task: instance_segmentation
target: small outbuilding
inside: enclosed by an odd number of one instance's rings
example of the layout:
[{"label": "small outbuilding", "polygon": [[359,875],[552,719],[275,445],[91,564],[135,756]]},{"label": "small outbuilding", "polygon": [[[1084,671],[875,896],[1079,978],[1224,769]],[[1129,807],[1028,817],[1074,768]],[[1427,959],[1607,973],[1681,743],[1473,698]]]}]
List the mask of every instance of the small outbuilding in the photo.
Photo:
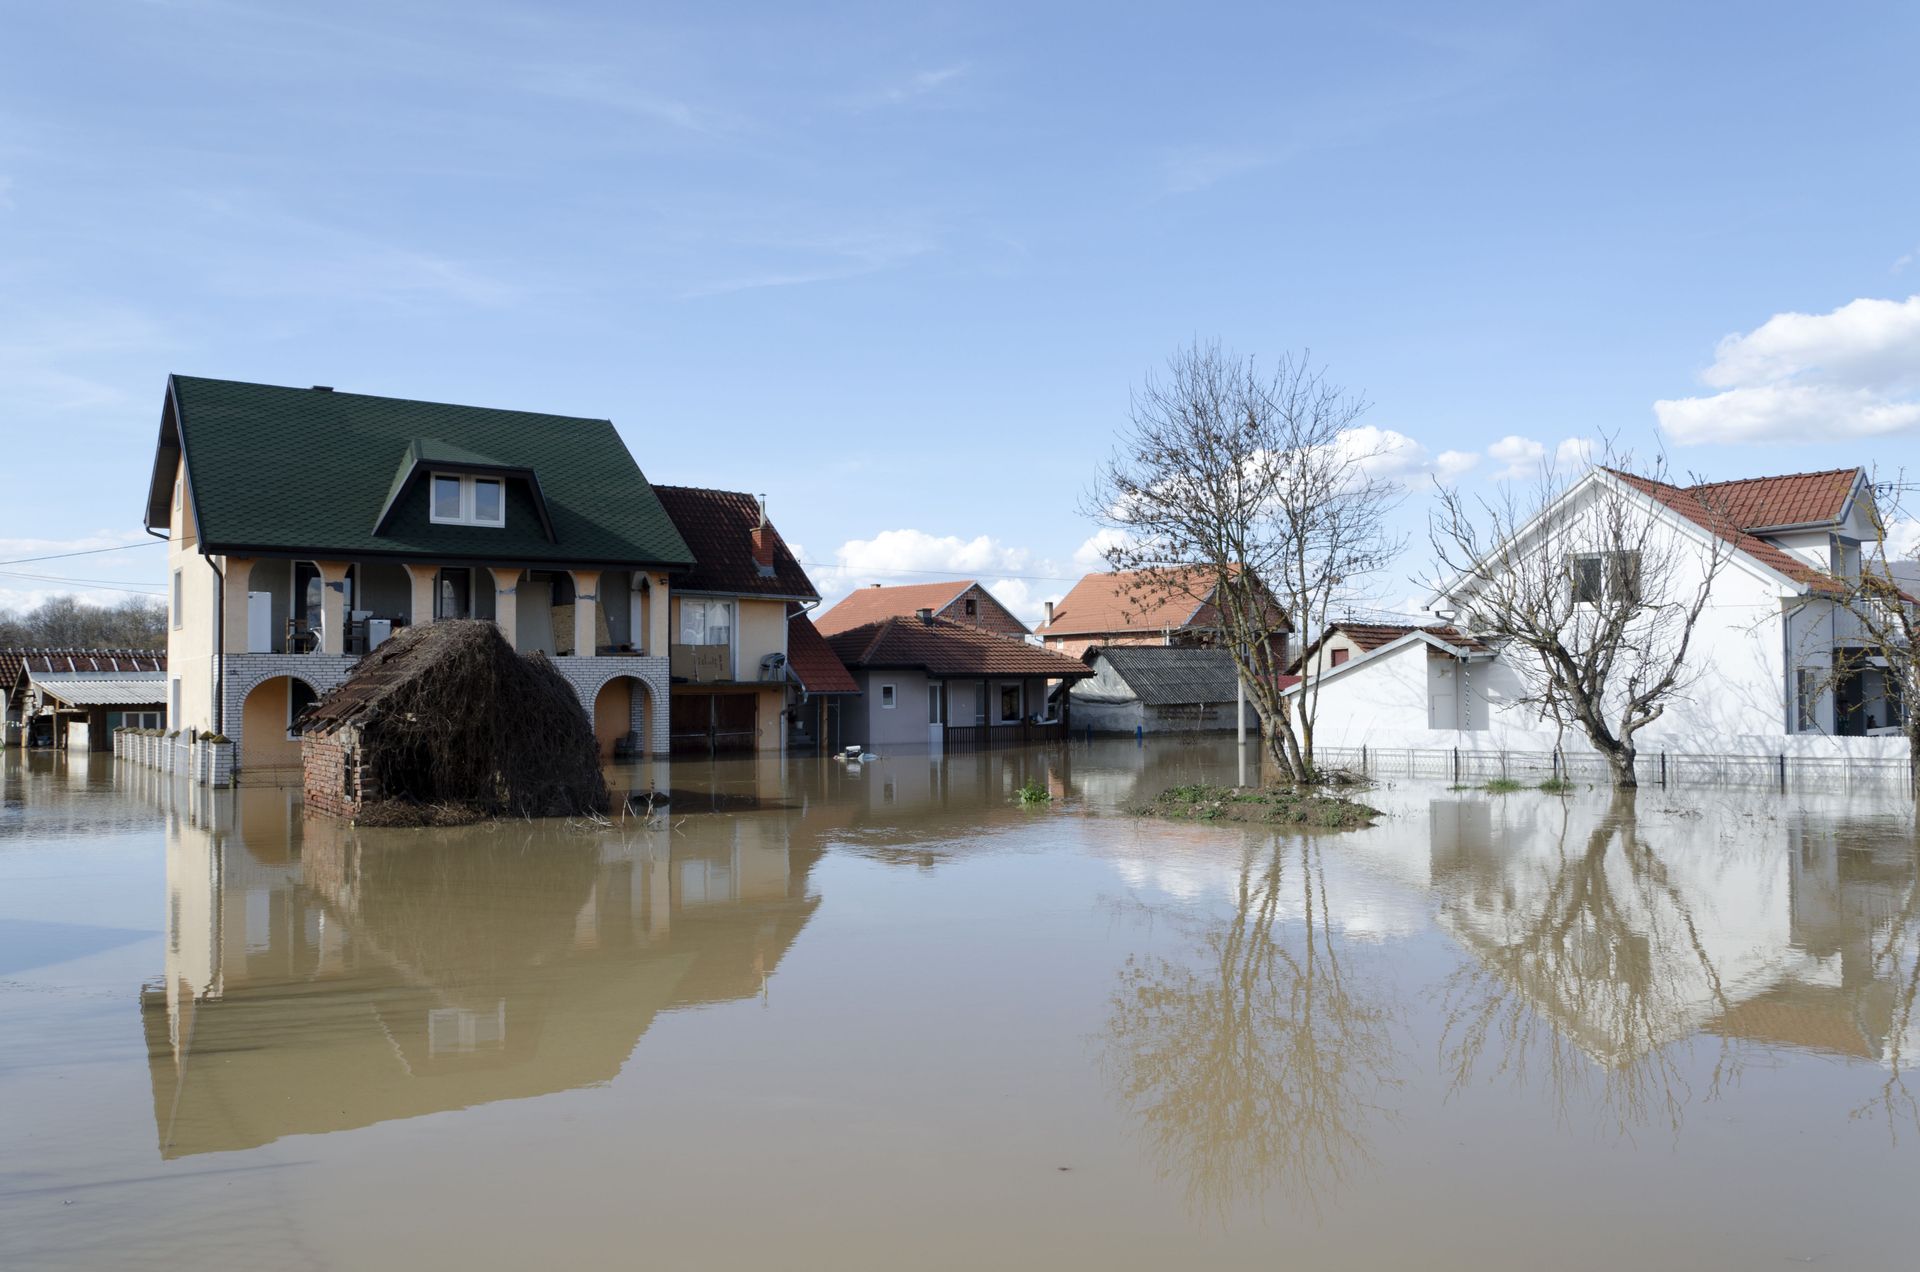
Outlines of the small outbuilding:
[{"label": "small outbuilding", "polygon": [[451,620],[405,628],[360,661],[349,678],[299,717],[307,809],[340,817],[401,823],[464,816],[564,816],[605,809],[608,799],[595,733],[574,691],[543,653],[518,654],[493,623],[483,620]]},{"label": "small outbuilding", "polygon": [[[1237,674],[1231,651],[1214,648],[1170,646],[1111,646],[1088,650],[1083,656],[1095,674],[1070,689],[1075,725],[1106,733],[1160,733],[1229,730],[1236,728]],[[1250,728],[1259,728],[1251,702],[1248,707]]]}]

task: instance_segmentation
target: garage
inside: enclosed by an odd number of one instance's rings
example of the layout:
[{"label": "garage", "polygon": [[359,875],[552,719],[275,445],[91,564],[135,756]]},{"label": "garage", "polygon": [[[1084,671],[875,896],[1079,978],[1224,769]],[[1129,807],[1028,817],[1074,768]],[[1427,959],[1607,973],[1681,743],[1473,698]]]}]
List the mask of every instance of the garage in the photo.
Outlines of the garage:
[{"label": "garage", "polygon": [[677,690],[671,695],[670,718],[670,749],[673,754],[711,754],[751,752],[757,748],[758,726],[758,696],[756,692],[724,693],[682,693]]}]

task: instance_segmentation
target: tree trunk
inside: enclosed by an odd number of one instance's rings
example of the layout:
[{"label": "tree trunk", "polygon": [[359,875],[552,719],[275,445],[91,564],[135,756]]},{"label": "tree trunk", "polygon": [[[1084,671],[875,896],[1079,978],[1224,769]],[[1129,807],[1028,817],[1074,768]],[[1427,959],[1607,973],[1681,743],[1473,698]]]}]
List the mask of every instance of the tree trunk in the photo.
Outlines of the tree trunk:
[{"label": "tree trunk", "polygon": [[1636,789],[1638,784],[1635,770],[1636,750],[1632,745],[1617,745],[1603,750],[1609,765],[1613,785],[1616,790],[1627,790]]}]

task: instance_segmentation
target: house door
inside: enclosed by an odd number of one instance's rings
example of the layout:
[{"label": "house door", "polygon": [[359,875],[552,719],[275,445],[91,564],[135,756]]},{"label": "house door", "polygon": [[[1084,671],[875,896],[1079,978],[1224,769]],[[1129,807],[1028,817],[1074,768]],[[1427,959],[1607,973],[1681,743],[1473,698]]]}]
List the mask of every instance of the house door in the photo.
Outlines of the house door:
[{"label": "house door", "polygon": [[928,739],[930,750],[939,751],[943,746],[946,715],[946,692],[944,682],[930,681],[928,685]]},{"label": "house door", "polygon": [[670,697],[670,751],[675,754],[708,754],[750,752],[756,749],[758,729],[756,693],[719,694],[675,694]]},{"label": "house door", "polygon": [[1431,659],[1429,663],[1430,673],[1430,713],[1429,728],[1452,730],[1459,728],[1457,682],[1454,663],[1450,660]]}]

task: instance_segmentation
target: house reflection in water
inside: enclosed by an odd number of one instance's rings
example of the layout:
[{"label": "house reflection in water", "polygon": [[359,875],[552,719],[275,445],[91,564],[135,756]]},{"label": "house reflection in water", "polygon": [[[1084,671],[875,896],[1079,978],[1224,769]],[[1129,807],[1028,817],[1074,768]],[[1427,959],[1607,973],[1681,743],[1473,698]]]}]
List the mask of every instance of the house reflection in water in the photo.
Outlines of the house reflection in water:
[{"label": "house reflection in water", "polygon": [[[1430,807],[1429,866],[1439,921],[1473,956],[1449,984],[1447,1059],[1456,1076],[1518,1072],[1525,1051],[1570,1047],[1596,1066],[1603,1100],[1631,1122],[1673,1119],[1683,1104],[1670,1045],[1700,1036],[1720,1040],[1719,1077],[1731,1076],[1740,1059],[1735,1044],[1756,1043],[1871,1060],[1899,1079],[1920,1040],[1913,1014],[1920,941],[1915,837],[1898,817],[1858,817],[1800,809],[1742,818],[1635,813],[1631,800],[1498,807],[1488,800],[1435,800]],[[1568,1055],[1534,1067],[1559,1079],[1579,1071]]]},{"label": "house reflection in water", "polygon": [[506,824],[433,831],[358,830],[323,819],[304,820],[294,792],[245,787],[229,796],[197,792],[167,821],[166,978],[141,992],[158,1132],[163,1157],[255,1147],[291,1134],[321,1133],[612,1080],[660,1011],[756,996],[820,901],[807,890],[815,853],[788,847],[780,819],[701,818],[688,833],[596,834],[551,823]]}]

